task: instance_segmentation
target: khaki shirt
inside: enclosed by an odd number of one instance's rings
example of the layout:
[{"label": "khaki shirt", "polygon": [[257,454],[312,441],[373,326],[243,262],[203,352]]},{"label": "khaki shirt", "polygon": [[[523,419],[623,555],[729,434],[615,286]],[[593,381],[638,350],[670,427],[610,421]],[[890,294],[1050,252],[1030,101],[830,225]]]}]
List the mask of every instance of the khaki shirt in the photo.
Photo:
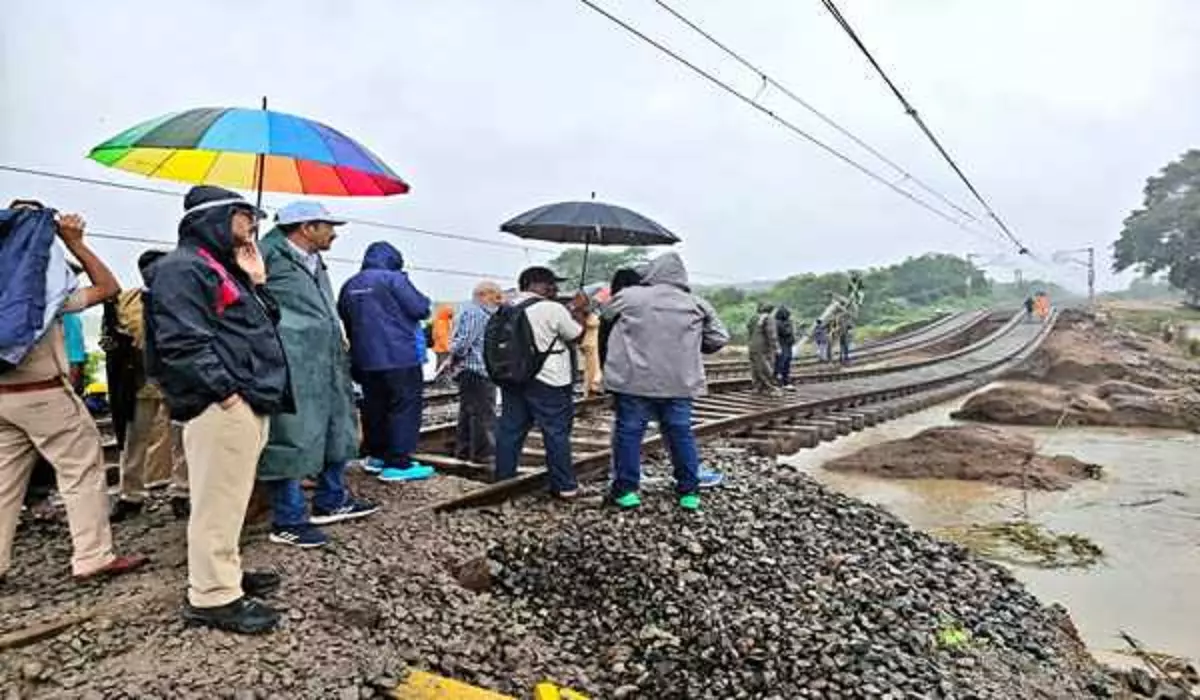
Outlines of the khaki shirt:
[{"label": "khaki shirt", "polygon": [[[0,385],[15,385],[39,382],[60,377],[69,385],[69,365],[67,360],[64,335],[61,319],[57,317],[42,337],[16,367],[0,375]],[[71,295],[60,312],[67,313],[83,310],[84,306],[84,296],[80,290]]]}]

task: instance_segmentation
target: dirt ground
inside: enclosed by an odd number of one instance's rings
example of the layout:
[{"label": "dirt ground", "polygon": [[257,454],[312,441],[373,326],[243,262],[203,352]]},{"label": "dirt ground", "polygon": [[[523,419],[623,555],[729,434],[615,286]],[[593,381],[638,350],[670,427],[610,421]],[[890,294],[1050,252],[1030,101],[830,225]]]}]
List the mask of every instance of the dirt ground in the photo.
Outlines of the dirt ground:
[{"label": "dirt ground", "polygon": [[854,471],[890,478],[939,478],[983,481],[1013,487],[1025,487],[1043,490],[1064,490],[1079,479],[1098,478],[1101,468],[1067,456],[1044,456],[1036,454],[1036,445],[1031,438],[980,425],[929,428],[910,438],[882,443],[868,447],[853,454],[825,463],[826,470]]},{"label": "dirt ground", "polygon": [[1021,367],[1009,375],[1008,380],[970,398],[954,418],[1011,424],[1174,428],[1200,432],[1200,363],[1186,356],[1180,349],[1157,338],[1079,314],[1064,317],[1042,347]]}]

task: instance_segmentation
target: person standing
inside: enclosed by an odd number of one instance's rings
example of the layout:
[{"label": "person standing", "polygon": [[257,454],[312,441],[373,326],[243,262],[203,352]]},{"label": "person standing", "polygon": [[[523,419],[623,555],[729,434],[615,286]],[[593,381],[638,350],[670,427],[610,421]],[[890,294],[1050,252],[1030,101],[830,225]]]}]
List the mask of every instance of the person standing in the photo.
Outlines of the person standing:
[{"label": "person standing", "polygon": [[[149,483],[169,473],[170,504],[173,514],[178,520],[189,516],[188,476],[182,441],[182,428],[171,423],[169,410],[160,388],[154,380],[147,378],[143,358],[146,347],[144,317],[143,288],[122,291],[115,304],[115,328],[110,330],[129,339],[130,356],[127,360],[130,370],[122,380],[130,382],[134,397],[132,417],[125,427],[124,445],[121,454],[119,496],[110,515],[110,521],[119,522],[141,513]],[[137,263],[144,282],[151,265],[166,255],[165,251],[150,250],[139,256]],[[118,411],[125,409],[113,401],[114,423]],[[110,352],[119,353],[120,349],[115,348]],[[125,393],[123,387],[117,394]]]},{"label": "person standing", "polygon": [[690,511],[699,509],[699,456],[691,426],[692,399],[707,392],[702,355],[716,352],[728,344],[729,334],[707,301],[691,294],[687,272],[680,255],[668,251],[648,263],[641,272],[642,286],[627,287],[613,298],[605,315],[621,317],[612,330],[605,375],[605,388],[615,394],[616,415],[614,420],[612,501],[620,508],[634,508],[641,504],[638,492],[641,472],[640,459],[643,438],[650,419],[658,423],[672,461],[680,507]]},{"label": "person standing", "polygon": [[[489,325],[488,334],[494,337],[493,329],[506,328],[510,343],[497,343],[495,356],[490,340],[485,355],[490,375],[501,388],[502,410],[497,429],[495,475],[498,480],[515,478],[527,434],[535,424],[540,428],[545,446],[550,492],[560,498],[569,499],[577,496],[577,485],[572,463],[570,437],[574,415],[572,353],[582,334],[588,302],[582,292],[572,301],[570,309],[557,301],[559,277],[549,268],[539,266],[525,269],[518,278],[519,291],[511,306],[498,312]],[[508,362],[525,367],[528,371],[518,372],[523,376],[502,378],[499,369]],[[505,345],[511,354],[501,351],[500,345]],[[527,341],[524,347],[516,346]]]},{"label": "person standing", "polygon": [[[1,256],[6,334],[25,331],[22,353],[0,372],[0,579],[10,570],[12,546],[26,488],[35,465],[42,456],[52,466],[66,510],[72,542],[71,570],[77,580],[122,575],[139,569],[149,561],[145,556],[116,556],[108,518],[108,500],[100,433],[81,400],[70,386],[61,313],[77,312],[102,303],[120,291],[116,277],[84,241],[85,221],[77,214],[60,215],[36,202],[23,200],[0,212],[0,242],[6,254]],[[92,285],[77,289],[73,274],[69,277],[55,235],[82,266]],[[61,266],[62,275],[55,290],[50,289],[51,265]]]},{"label": "person standing", "polygon": [[851,348],[853,337],[854,323],[852,318],[847,314],[839,318],[837,325],[837,338],[839,346],[839,360],[841,365],[848,365],[851,361]]},{"label": "person standing", "polygon": [[831,362],[830,346],[829,327],[825,320],[819,318],[814,322],[813,333],[814,344],[816,349],[818,362]]},{"label": "person standing", "polygon": [[459,386],[459,401],[455,456],[461,460],[478,464],[491,463],[495,449],[494,435],[496,420],[496,388],[488,376],[484,359],[484,345],[486,325],[501,303],[502,293],[497,283],[486,281],[478,284],[473,291],[472,300],[458,314],[450,344],[450,360],[454,377]]},{"label": "person standing", "polygon": [[146,308],[147,375],[159,382],[173,419],[184,422],[183,441],[191,485],[191,512],[188,525],[188,593],[183,615],[186,622],[246,634],[269,632],[278,625],[279,613],[258,600],[279,587],[279,576],[268,572],[243,572],[238,543],[255,480],[259,458],[267,443],[271,415],[294,411],[287,360],[276,328],[280,311],[265,286],[267,272],[254,238],[261,212],[235,193],[215,186],[196,186],[185,195],[177,248],[148,268]]},{"label": "person standing", "polygon": [[376,242],[367,247],[361,271],[348,280],[339,293],[338,310],[349,337],[352,374],[362,387],[364,396],[363,407],[365,450],[370,468],[379,470],[379,479],[386,482],[426,479],[434,474],[433,468],[411,460],[418,443],[422,412],[424,380],[423,374],[424,354],[420,323],[430,315],[430,300],[413,285],[403,268],[404,260],[400,252],[387,242]]},{"label": "person standing", "polygon": [[448,305],[442,305],[437,310],[431,325],[431,345],[436,357],[436,366],[440,369],[445,362],[449,359],[451,350],[451,339],[454,317],[453,309]]},{"label": "person standing", "polygon": [[794,324],[791,317],[790,310],[786,307],[781,305],[776,310],[774,316],[778,341],[778,351],[775,359],[774,376],[780,387],[791,387],[790,375],[793,356],[793,347],[796,341]]},{"label": "person standing", "polygon": [[754,392],[761,394],[774,394],[778,391],[774,381],[774,365],[779,347],[777,329],[773,315],[774,307],[764,303],[759,305],[756,315],[751,318],[747,326],[749,349],[749,356]]},{"label": "person standing", "polygon": [[63,313],[62,318],[63,333],[71,385],[77,395],[83,396],[85,392],[87,354],[82,320],[80,312]]},{"label": "person standing", "polygon": [[[334,217],[320,203],[301,201],[287,205],[277,212],[277,226],[262,239],[261,247],[267,274],[266,287],[281,310],[278,330],[291,374],[296,413],[272,415],[269,441],[259,460],[258,478],[267,484],[272,506],[273,527],[269,538],[272,542],[304,548],[320,547],[329,540],[318,526],[369,516],[379,509],[375,504],[352,497],[345,483],[346,465],[357,453],[357,437],[348,357],[330,280],[321,254],[329,250],[343,221]],[[310,517],[300,480],[314,476],[316,484]]]}]

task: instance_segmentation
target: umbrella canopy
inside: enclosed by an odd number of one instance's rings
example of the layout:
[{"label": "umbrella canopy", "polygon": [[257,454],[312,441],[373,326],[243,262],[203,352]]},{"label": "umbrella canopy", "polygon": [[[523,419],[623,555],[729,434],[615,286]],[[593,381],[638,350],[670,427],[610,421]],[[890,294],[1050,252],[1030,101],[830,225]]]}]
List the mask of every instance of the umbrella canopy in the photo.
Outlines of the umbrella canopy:
[{"label": "umbrella canopy", "polygon": [[88,157],[102,164],[151,177],[237,189],[333,196],[382,196],[408,193],[409,185],[365,147],[336,130],[319,122],[280,112],[237,108],[200,108],[166,115],[140,124],[91,149]]},{"label": "umbrella canopy", "polygon": [[623,207],[594,201],[554,203],[536,208],[519,215],[501,225],[501,230],[522,238],[564,243],[579,243],[587,245],[613,245],[636,246],[670,245],[681,241],[678,237],[651,219]]}]

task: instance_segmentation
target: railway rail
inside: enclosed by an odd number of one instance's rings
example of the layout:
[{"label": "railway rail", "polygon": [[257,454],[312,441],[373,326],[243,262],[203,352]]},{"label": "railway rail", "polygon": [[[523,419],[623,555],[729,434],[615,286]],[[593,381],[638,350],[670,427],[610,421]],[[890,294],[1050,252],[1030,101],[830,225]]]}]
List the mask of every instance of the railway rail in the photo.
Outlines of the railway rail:
[{"label": "railway rail", "polygon": [[[943,355],[894,365],[848,370],[837,375],[834,381],[814,382],[780,396],[767,397],[750,392],[748,379],[713,380],[710,394],[694,401],[693,426],[698,439],[724,438],[767,454],[792,452],[974,390],[1030,356],[1052,329],[1056,315],[1041,324],[1025,323],[1019,313],[981,340]],[[604,411],[607,401],[601,397],[582,401],[572,438],[575,471],[582,482],[607,474],[611,458],[609,420]],[[441,512],[493,504],[542,489],[546,476],[545,468],[532,468],[509,480],[484,485],[452,499],[429,505],[430,510]],[[443,471],[483,482],[491,481],[489,469],[452,459],[454,425],[433,426],[422,431],[419,459]],[[533,467],[545,462],[537,433],[531,433],[521,464]],[[655,450],[662,448],[661,435],[649,432],[642,449]]]}]

